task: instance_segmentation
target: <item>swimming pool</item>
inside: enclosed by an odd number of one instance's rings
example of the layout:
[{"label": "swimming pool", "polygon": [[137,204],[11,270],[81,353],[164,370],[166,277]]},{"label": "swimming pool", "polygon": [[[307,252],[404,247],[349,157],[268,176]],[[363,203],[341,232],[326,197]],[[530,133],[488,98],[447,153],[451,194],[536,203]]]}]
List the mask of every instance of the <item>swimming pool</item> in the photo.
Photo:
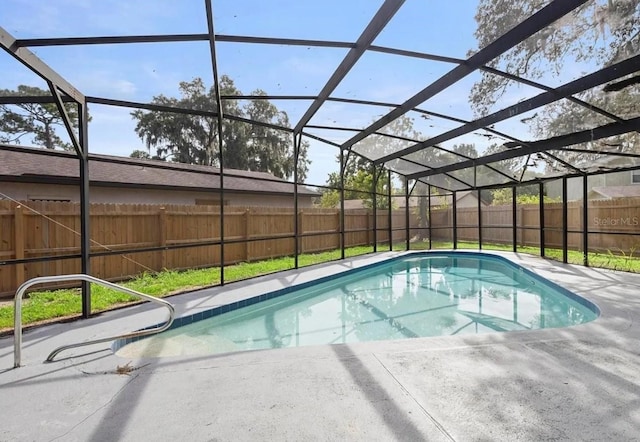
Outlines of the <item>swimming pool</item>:
[{"label": "swimming pool", "polygon": [[469,252],[423,252],[406,255],[295,287],[266,294],[179,320],[177,327],[164,333],[134,342],[120,341],[114,347],[118,355],[127,357],[207,354],[262,349],[450,335],[566,327],[591,321],[598,316],[598,308],[589,301],[570,292],[499,256]]}]

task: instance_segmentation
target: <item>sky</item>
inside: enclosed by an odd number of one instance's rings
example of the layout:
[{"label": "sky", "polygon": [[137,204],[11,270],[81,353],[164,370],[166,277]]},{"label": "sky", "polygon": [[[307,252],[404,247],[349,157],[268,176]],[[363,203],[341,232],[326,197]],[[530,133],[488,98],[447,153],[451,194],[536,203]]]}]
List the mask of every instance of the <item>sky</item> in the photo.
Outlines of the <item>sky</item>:
[{"label": "sky", "polygon": [[[178,96],[178,83],[200,77],[210,86],[213,80],[208,41],[184,43],[36,47],[31,50],[85,95],[149,103],[157,95]],[[199,33],[207,32],[204,0],[55,0],[3,0],[0,25],[17,38]],[[215,32],[220,34],[345,41],[355,41],[382,4],[381,0],[333,0],[311,1],[289,0],[213,0]],[[218,73],[230,76],[238,89],[247,94],[259,88],[272,95],[314,95],[318,93],[347,53],[347,49],[259,45],[217,42]],[[438,1],[434,0],[408,0],[373,43],[377,45],[461,58],[477,47],[474,35],[477,0]],[[448,63],[414,59],[367,51],[331,96],[401,103],[456,66]],[[125,156],[137,149],[147,149],[134,132],[135,124],[128,109],[90,104],[89,152]],[[388,112],[387,108],[327,102],[309,123],[362,128]],[[467,119],[473,119],[473,110],[468,101],[470,88],[481,76],[476,72],[424,103],[422,108]],[[338,170],[335,147],[313,141],[309,153],[312,162],[307,183],[324,184],[329,173]],[[47,88],[41,79],[3,52],[0,56],[0,89],[10,89],[25,84]],[[427,120],[411,112],[415,127],[427,138],[459,125],[435,118]],[[499,103],[500,108],[536,95],[541,91],[525,86],[514,86],[507,91]],[[310,101],[276,101],[275,105],[286,112],[294,126],[310,105]],[[346,141],[352,132],[308,130],[335,142]],[[499,127],[529,139],[533,134],[506,121]],[[464,141],[477,144],[480,150],[489,142],[484,138],[470,134]],[[582,72],[563,72],[563,81]],[[560,78],[549,78],[559,84]],[[451,148],[453,141],[443,146]]]}]

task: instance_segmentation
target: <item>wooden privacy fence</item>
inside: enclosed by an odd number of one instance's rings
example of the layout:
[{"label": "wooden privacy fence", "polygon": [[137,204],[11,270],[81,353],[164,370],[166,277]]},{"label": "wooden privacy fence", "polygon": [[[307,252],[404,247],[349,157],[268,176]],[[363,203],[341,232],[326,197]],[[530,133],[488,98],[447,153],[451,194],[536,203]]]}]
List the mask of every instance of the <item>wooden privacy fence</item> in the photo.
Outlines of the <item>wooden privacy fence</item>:
[{"label": "wooden privacy fence", "polygon": [[[137,249],[141,252],[91,257],[91,272],[93,276],[111,280],[126,279],[146,271],[153,272],[165,269],[182,269],[220,266],[220,229],[220,212],[218,206],[207,206],[92,204],[90,210],[92,253]],[[31,201],[19,204],[8,201],[0,201],[0,262],[15,259],[71,255],[80,253],[80,226],[79,207],[77,203]],[[224,208],[224,256],[225,264],[289,256],[294,254],[295,217],[293,208],[233,207]],[[312,253],[340,248],[340,215],[337,209],[308,209],[298,210],[299,253]],[[80,259],[72,258],[22,264],[0,265],[0,294],[11,294],[25,280],[38,276],[75,273],[80,272]],[[369,209],[345,210],[345,247],[373,244],[373,214]],[[389,211],[378,211],[376,225],[378,243],[389,242]],[[393,227],[401,230],[393,232],[394,241],[404,240],[404,212],[393,211]],[[142,250],[166,246],[161,250]]]},{"label": "wooden privacy fence", "polygon": [[[590,251],[609,251],[615,254],[626,253],[637,253],[640,249],[640,198],[620,198],[608,200],[588,200],[587,214],[588,247]],[[511,205],[482,207],[482,243],[513,244],[513,209]],[[516,244],[536,247],[540,245],[540,213],[538,204],[517,205],[515,212]],[[563,203],[545,203],[544,208],[544,232],[545,248],[563,248]],[[567,240],[568,250],[583,250],[583,203],[570,201],[567,205]],[[457,239],[461,241],[479,241],[478,208],[458,208],[457,213]],[[452,237],[453,217],[451,208],[432,210],[433,239],[451,241]]]},{"label": "wooden privacy fence", "polygon": [[[94,256],[91,260],[91,273],[98,278],[115,280],[128,278],[146,271],[220,266],[220,221],[219,206],[205,206],[92,204],[90,210],[92,253],[136,249],[141,251],[104,256]],[[29,202],[20,204],[0,200],[0,262],[24,258],[53,257],[80,253],[80,221],[78,204],[59,202]],[[224,211],[224,256],[225,264],[294,255],[295,216],[292,208],[228,207]],[[625,198],[616,200],[590,201],[588,208],[589,249],[633,253],[640,244],[640,199]],[[311,253],[340,248],[340,212],[336,209],[307,208],[298,212],[299,253]],[[12,294],[21,282],[37,276],[76,273],[80,272],[80,259],[72,258],[29,263],[0,265],[0,294]],[[512,205],[482,207],[482,239],[484,243],[512,244],[513,232]],[[371,209],[345,210],[345,247],[374,244],[374,221]],[[519,245],[539,246],[539,205],[519,205],[516,209],[516,240]],[[394,242],[406,240],[405,212],[378,210],[375,225],[378,244],[388,242],[390,217]],[[559,202],[544,205],[545,241],[546,247],[561,248],[563,240],[563,208]],[[478,208],[458,208],[457,213],[457,239],[463,241],[478,241]],[[451,240],[453,216],[451,208],[431,210],[432,240]],[[581,232],[583,221],[582,204],[571,202],[567,208],[567,226],[569,231]],[[413,207],[410,211],[410,238],[419,233],[424,237],[429,232],[418,230],[417,210]],[[569,249],[582,250],[582,233],[569,233],[567,240]]]}]

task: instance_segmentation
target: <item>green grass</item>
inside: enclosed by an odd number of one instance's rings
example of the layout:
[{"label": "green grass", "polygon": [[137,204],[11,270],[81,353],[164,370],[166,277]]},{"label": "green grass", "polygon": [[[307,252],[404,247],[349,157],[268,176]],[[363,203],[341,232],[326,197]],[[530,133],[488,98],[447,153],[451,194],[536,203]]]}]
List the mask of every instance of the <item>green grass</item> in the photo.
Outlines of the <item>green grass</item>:
[{"label": "green grass", "polygon": [[[219,285],[220,281],[220,268],[212,268],[181,271],[167,271],[154,274],[145,274],[122,285],[149,295],[161,297],[209,286]],[[81,298],[78,289],[64,289],[60,290],[36,292],[31,293],[23,302],[22,323],[26,325],[78,316],[81,312]],[[254,262],[237,264],[225,267],[225,282],[237,281],[294,268],[294,258],[287,257]],[[633,255],[633,251],[626,253],[619,251],[603,253],[589,253],[589,266],[633,272],[640,272],[640,260]],[[138,299],[94,284],[92,288],[92,303],[91,308],[93,313],[108,310],[126,304],[139,301]],[[299,268],[340,259],[340,249],[320,253],[299,255]],[[0,332],[13,328],[13,302],[0,307]],[[373,252],[373,247],[368,246],[345,248],[345,257],[351,257]],[[555,249],[545,249],[545,258],[562,261],[562,251]],[[568,263],[582,264],[582,252],[568,251]],[[483,249],[494,250],[512,251],[512,247],[507,245],[483,244]],[[454,245],[450,242],[435,242],[431,243],[433,249],[451,249]],[[541,249],[534,247],[518,247],[518,252],[539,255]],[[477,243],[469,242],[457,242],[458,249],[477,249]],[[428,248],[428,242],[411,243],[411,250],[422,250]],[[404,250],[405,242],[394,245],[394,250]],[[379,245],[377,251],[389,251],[388,245]]]},{"label": "green grass", "polygon": [[[609,269],[636,273],[640,273],[640,256],[635,256],[635,250],[623,251],[625,250],[614,250],[616,251],[598,252],[588,252],[588,263],[590,267],[604,268]],[[575,251],[569,250],[567,256],[567,263],[583,265],[583,253],[580,251]],[[558,261],[562,261],[563,257],[561,249],[555,249],[545,248],[545,258]],[[483,244],[483,250],[513,251],[512,245],[494,244]],[[530,254],[540,256],[540,247],[518,246],[517,249],[518,253]],[[477,250],[478,246],[478,242],[467,242],[459,241],[457,245],[458,249],[470,249]],[[449,249],[453,248],[453,242],[437,242],[435,240],[432,244],[432,249]],[[412,249],[428,248],[428,244],[424,243],[420,243],[417,247],[412,244]]]},{"label": "green grass", "polygon": [[[184,271],[167,271],[154,274],[145,274],[121,285],[143,293],[159,297],[165,297],[177,293],[220,284],[220,267],[204,269],[196,269]],[[78,289],[63,289],[59,290],[35,292],[30,293],[23,303],[22,314],[23,326],[51,320],[78,316],[82,310],[80,293]],[[294,258],[286,257],[255,262],[237,264],[225,267],[225,282],[237,281],[294,268]],[[92,283],[91,309],[92,313],[108,310],[129,303],[137,302],[139,299]],[[339,249],[315,254],[299,255],[299,266],[302,267],[340,259],[341,255]],[[13,328],[13,302],[0,307],[0,332]],[[373,252],[373,247],[362,246],[345,249],[345,256],[350,257]],[[388,250],[388,245],[380,245],[378,251]]]}]

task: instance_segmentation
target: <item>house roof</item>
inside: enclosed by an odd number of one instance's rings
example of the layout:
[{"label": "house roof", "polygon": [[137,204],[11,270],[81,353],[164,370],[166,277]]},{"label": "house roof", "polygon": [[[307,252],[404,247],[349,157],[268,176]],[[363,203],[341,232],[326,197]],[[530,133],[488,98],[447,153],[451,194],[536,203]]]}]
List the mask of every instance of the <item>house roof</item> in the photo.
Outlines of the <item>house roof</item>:
[{"label": "house roof", "polygon": [[[91,184],[100,186],[137,187],[207,190],[220,189],[220,169],[208,166],[186,164],[103,155],[93,155],[89,156],[89,175]],[[0,181],[41,182],[67,184],[77,183],[79,178],[78,159],[74,153],[31,148],[0,149]],[[293,184],[265,172],[255,172],[232,169],[224,169],[224,179],[223,183],[225,191],[279,194],[292,194],[294,190]],[[300,185],[297,192],[302,195],[315,196],[319,193]]]},{"label": "house roof", "polygon": [[[349,200],[344,200],[344,208],[345,210],[358,209],[362,209],[367,208],[363,199],[351,199]],[[340,203],[338,203],[336,207],[338,208],[340,207]]]},{"label": "house roof", "polygon": [[593,187],[591,191],[597,199],[599,195],[604,198],[613,198],[636,197],[640,197],[640,185],[628,185],[626,186],[611,186]]}]

